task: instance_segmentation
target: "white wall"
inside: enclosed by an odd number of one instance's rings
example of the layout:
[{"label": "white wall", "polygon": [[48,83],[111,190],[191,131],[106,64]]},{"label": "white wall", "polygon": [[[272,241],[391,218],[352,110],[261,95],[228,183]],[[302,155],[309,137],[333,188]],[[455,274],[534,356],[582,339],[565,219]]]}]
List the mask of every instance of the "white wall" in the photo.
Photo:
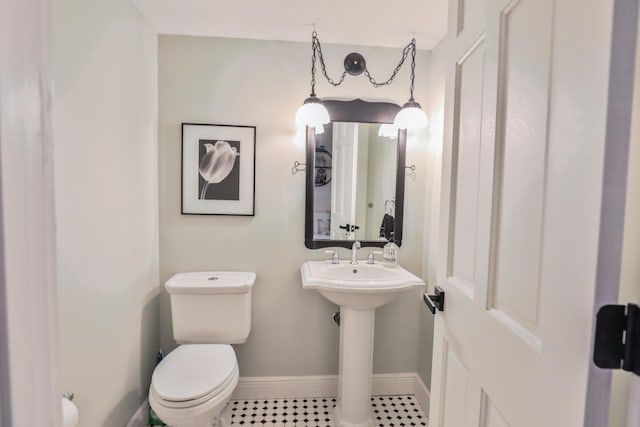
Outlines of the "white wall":
[{"label": "white wall", "polygon": [[124,426],[145,398],[159,343],[158,320],[158,225],[156,117],[157,91],[156,83],[157,41],[155,32],[144,22],[128,0],[53,0],[54,115],[55,173],[61,364],[61,385],[64,391],[74,391],[80,414],[80,426]]},{"label": "white wall", "polygon": [[[176,272],[209,269],[249,270],[257,273],[253,304],[253,327],[247,343],[236,347],[242,376],[317,375],[337,373],[338,349],[338,329],[330,319],[330,314],[338,309],[316,292],[302,290],[299,267],[305,260],[325,258],[323,252],[304,248],[304,174],[291,175],[292,162],[305,159],[303,141],[295,142],[294,114],[310,91],[311,43],[274,42],[175,36],[159,36],[159,165],[160,211],[160,280],[164,281]],[[256,215],[250,217],[180,215],[180,125],[187,122],[257,126],[256,185]],[[375,373],[416,371],[418,364],[418,335],[420,331],[421,292],[406,293],[377,311],[374,365]],[[403,245],[400,252],[400,263],[417,274],[421,273],[426,162],[426,149],[423,133],[408,141],[407,164],[416,164],[416,177],[407,177]],[[396,83],[389,87],[374,89],[365,77],[348,77],[343,86],[331,89],[319,74],[317,93],[320,97],[384,100],[405,103],[409,95],[408,69],[406,64]],[[328,71],[334,77],[342,71],[343,56],[355,50],[363,54],[374,77],[386,79],[400,57],[401,50],[333,45],[323,45]],[[417,59],[416,100],[427,103],[428,93],[429,52],[418,52]],[[172,338],[169,301],[166,291],[161,289],[162,344],[168,351],[176,345]],[[348,257],[347,250],[341,250],[340,257]]]}]

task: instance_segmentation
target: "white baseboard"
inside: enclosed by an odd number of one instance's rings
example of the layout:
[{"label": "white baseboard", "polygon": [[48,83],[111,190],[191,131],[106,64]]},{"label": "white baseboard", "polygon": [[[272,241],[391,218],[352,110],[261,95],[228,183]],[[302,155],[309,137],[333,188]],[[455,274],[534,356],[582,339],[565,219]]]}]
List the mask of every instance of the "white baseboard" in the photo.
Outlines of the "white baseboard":
[{"label": "white baseboard", "polygon": [[127,427],[148,427],[148,410],[149,406],[148,399],[145,400],[137,410],[132,417],[126,426]]},{"label": "white baseboard", "polygon": [[[302,397],[336,397],[338,388],[338,375],[325,375],[323,376],[290,376],[268,377],[241,377],[232,397],[237,400]],[[410,394],[415,395],[416,399],[427,416],[429,407],[429,391],[424,383],[415,372],[408,373],[374,374],[372,378],[372,395],[393,395]]]},{"label": "white baseboard", "polygon": [[394,373],[390,374],[374,374],[372,378],[372,395],[393,395],[414,394],[416,377],[417,373]]},{"label": "white baseboard", "polygon": [[429,416],[430,398],[430,391],[422,380],[419,375],[416,374],[416,379],[414,391],[413,395],[414,394],[425,415]]},{"label": "white baseboard", "polygon": [[336,397],[338,388],[338,375],[325,375],[323,376],[289,376],[267,377],[241,377],[232,397],[239,400],[250,399],[285,398],[294,397]]}]

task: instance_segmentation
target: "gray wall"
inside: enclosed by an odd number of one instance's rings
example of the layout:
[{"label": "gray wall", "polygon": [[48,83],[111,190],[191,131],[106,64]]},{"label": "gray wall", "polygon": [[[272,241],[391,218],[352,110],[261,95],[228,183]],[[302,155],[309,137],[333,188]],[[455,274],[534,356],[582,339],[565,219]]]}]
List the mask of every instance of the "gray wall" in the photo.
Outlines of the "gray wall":
[{"label": "gray wall", "polygon": [[[446,50],[446,38],[431,51],[431,63],[428,88],[430,97],[426,105],[429,121],[426,162],[427,173],[424,191],[424,217],[423,276],[428,284],[429,293],[432,293],[437,279],[437,265],[439,230],[441,171],[444,124],[445,72],[447,48]],[[419,350],[418,373],[425,384],[430,390],[431,376],[434,316],[425,309],[420,311]]]},{"label": "gray wall", "polygon": [[[338,329],[330,320],[330,313],[338,309],[316,292],[302,290],[299,267],[306,259],[323,259],[324,253],[304,248],[304,174],[291,175],[294,160],[304,161],[304,143],[296,134],[294,119],[296,110],[310,91],[310,43],[273,42],[163,35],[159,37],[158,55],[159,121],[160,276],[161,283],[177,272],[196,270],[248,270],[257,272],[253,304],[253,326],[248,342],[236,347],[242,376],[317,375],[338,373]],[[257,126],[256,175],[256,216],[249,217],[180,215],[180,125],[187,122]],[[432,326],[420,316],[424,310],[419,291],[406,293],[377,311],[374,365],[375,373],[414,372],[431,348],[423,343],[419,351],[419,335]],[[400,253],[400,264],[419,275],[422,270],[427,150],[425,131],[409,139],[407,162],[417,166],[415,177],[407,177],[404,240]],[[364,77],[350,78],[340,88],[331,88],[319,75],[317,92],[320,97],[347,98],[360,97],[371,100],[388,100],[405,103],[409,95],[408,69],[406,65],[396,83],[389,87],[374,89]],[[344,56],[354,50],[363,54],[374,77],[385,79],[400,58],[400,50],[323,44],[329,74],[335,77],[340,73]],[[428,96],[429,52],[418,52],[417,60],[416,100],[427,103]],[[165,350],[173,350],[169,298],[161,287],[161,340]]]},{"label": "gray wall", "polygon": [[[622,252],[622,260],[620,276],[619,303],[625,305],[631,302],[640,305],[640,264],[638,260],[640,256],[640,143],[640,89],[640,42],[636,47],[635,79],[631,129],[627,182],[623,247]],[[627,416],[629,415],[629,425],[634,425],[632,412],[637,417],[638,409],[632,407],[629,413],[629,404],[632,400],[631,387],[632,381],[639,379],[625,371],[613,370],[612,375],[612,383],[609,412],[608,427],[627,427]]]},{"label": "gray wall", "polygon": [[53,19],[54,137],[58,288],[59,295],[61,388],[75,393],[80,426],[123,427],[146,398],[159,342],[158,297],[157,140],[156,136],[157,80],[157,40],[155,32],[144,22],[128,0],[54,0],[52,4]]}]

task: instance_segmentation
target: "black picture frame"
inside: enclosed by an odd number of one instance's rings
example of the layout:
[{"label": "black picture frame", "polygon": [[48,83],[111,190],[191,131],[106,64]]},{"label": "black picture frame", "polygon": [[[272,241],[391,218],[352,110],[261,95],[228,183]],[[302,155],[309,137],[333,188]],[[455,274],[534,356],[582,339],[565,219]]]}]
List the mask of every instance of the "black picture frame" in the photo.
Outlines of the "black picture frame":
[{"label": "black picture frame", "polygon": [[181,213],[185,215],[220,215],[255,216],[255,167],[256,145],[256,126],[195,123],[181,123]]}]

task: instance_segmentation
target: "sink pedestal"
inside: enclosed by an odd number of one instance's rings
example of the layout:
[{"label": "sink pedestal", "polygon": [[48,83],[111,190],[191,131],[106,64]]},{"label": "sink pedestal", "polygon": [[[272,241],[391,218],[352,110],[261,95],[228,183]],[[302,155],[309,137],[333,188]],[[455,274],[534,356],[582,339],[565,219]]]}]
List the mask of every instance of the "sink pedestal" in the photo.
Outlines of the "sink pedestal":
[{"label": "sink pedestal", "polygon": [[335,409],[336,427],[374,427],[371,409],[371,395],[374,331],[375,309],[355,309],[343,306],[340,310],[340,363],[338,399]]},{"label": "sink pedestal", "polygon": [[329,261],[307,261],[301,267],[302,284],[304,289],[314,289],[330,301],[340,306],[341,320],[340,332],[339,385],[337,403],[335,409],[336,427],[374,427],[371,409],[371,399],[375,309],[390,302],[400,293],[416,287],[422,287],[426,285],[421,279],[399,266],[395,268],[386,268],[381,263],[368,264],[362,263],[357,265],[342,263],[335,264]]}]

